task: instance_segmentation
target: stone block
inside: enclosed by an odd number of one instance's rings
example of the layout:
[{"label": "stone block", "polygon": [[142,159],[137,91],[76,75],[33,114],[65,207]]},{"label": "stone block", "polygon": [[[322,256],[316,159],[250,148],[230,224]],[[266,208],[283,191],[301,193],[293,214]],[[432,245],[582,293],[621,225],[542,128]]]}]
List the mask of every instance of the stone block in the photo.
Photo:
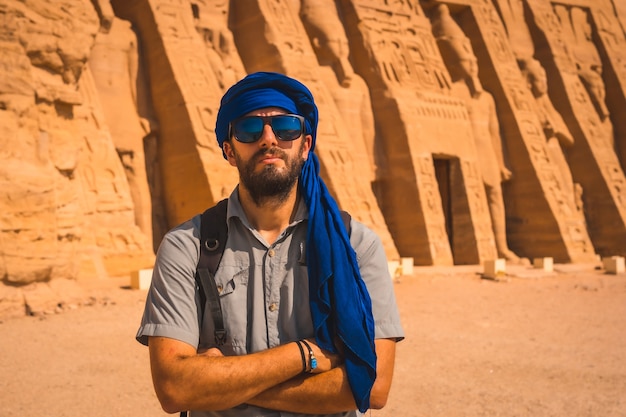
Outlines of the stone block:
[{"label": "stone block", "polygon": [[414,262],[414,258],[412,257],[403,257],[400,260],[401,275],[411,275],[413,274]]},{"label": "stone block", "polygon": [[541,269],[542,269],[547,272],[553,272],[554,268],[553,258],[551,257],[544,257],[542,258],[534,258],[533,263],[534,268]]},{"label": "stone block", "polygon": [[606,273],[613,274],[625,273],[625,258],[621,256],[614,256],[610,257],[603,257],[603,267]]},{"label": "stone block", "polygon": [[491,260],[486,260],[484,263],[484,270],[483,275],[487,278],[496,279],[506,275],[506,260],[502,258]]},{"label": "stone block", "polygon": [[149,288],[151,283],[152,276],[153,270],[151,269],[142,269],[138,270],[132,271],[131,276],[131,288],[134,289],[145,290]]}]

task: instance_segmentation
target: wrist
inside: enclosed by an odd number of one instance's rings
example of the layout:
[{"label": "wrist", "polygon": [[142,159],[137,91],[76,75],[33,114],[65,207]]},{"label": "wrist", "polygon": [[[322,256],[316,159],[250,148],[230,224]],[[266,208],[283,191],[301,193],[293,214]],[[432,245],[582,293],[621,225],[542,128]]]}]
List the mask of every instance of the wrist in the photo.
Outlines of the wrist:
[{"label": "wrist", "polygon": [[304,340],[301,340],[301,343],[306,347],[308,351],[309,363],[308,370],[305,372],[312,373],[317,367],[317,360],[315,356],[314,352],[309,343]]}]

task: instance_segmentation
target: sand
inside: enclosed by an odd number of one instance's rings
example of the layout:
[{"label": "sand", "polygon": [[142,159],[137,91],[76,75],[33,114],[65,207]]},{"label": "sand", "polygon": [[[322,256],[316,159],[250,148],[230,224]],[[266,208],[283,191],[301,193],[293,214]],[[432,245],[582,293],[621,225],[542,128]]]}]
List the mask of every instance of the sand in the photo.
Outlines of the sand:
[{"label": "sand", "polygon": [[[398,346],[394,381],[387,407],[366,414],[379,417],[406,416],[442,417],[481,416],[626,417],[626,274],[608,275],[593,265],[556,265],[554,274],[527,267],[508,268],[509,274],[498,281],[481,279],[480,267],[420,267],[394,284],[407,337]],[[165,416],[154,395],[150,376],[147,349],[134,340],[143,307],[146,291],[129,289],[127,279],[117,278],[84,283],[93,302],[61,309],[60,313],[30,317],[2,318],[0,325],[0,417],[42,416],[49,417],[79,416],[100,417],[124,416],[143,417]]]}]

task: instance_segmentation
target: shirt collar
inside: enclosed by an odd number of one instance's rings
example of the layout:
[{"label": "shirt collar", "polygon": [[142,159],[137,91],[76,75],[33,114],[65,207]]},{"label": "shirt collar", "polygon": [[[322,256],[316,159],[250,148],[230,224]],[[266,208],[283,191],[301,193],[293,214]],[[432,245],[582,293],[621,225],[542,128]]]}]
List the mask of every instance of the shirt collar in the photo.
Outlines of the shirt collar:
[{"label": "shirt collar", "polygon": [[[227,209],[227,222],[230,222],[230,217],[238,217],[246,227],[252,229],[244,212],[239,197],[239,185],[233,191],[229,197]],[[303,221],[308,219],[308,209],[302,197],[298,199],[294,220],[289,224],[292,226]]]}]

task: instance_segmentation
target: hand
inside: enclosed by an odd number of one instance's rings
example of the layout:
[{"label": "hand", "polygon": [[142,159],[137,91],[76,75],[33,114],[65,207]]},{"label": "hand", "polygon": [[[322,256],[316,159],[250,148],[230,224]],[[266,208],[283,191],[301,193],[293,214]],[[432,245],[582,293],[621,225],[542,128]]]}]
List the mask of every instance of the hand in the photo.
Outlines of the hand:
[{"label": "hand", "polygon": [[198,350],[198,355],[201,356],[208,356],[215,357],[224,356],[222,352],[216,347],[212,347],[207,349]]},{"label": "hand", "polygon": [[310,372],[314,374],[326,372],[339,366],[343,363],[343,358],[340,354],[321,349],[317,344],[314,338],[310,338],[305,340],[311,347],[314,353],[314,355],[317,361],[317,367]]}]

